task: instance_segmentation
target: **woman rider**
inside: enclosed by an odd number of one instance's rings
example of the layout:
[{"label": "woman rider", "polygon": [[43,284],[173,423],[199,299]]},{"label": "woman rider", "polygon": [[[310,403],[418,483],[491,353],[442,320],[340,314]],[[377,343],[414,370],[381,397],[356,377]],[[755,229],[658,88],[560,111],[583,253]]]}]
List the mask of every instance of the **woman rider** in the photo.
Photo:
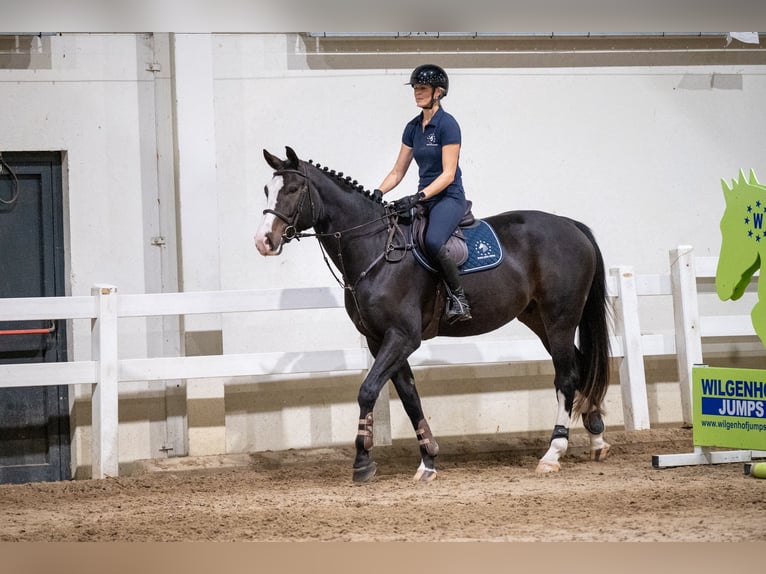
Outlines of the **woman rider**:
[{"label": "woman rider", "polygon": [[437,264],[448,290],[447,319],[449,323],[471,319],[470,308],[460,280],[457,264],[449,258],[445,244],[465,214],[466,203],[459,164],[461,140],[460,128],[454,117],[443,109],[440,101],[447,95],[449,84],[448,76],[441,67],[431,64],[425,64],[414,69],[408,82],[413,88],[416,105],[421,109],[421,113],[410,121],[404,128],[401,147],[395,164],[379,186],[379,190],[385,194],[400,183],[414,158],[419,168],[419,192],[393,202],[396,211],[408,211],[418,203],[422,203],[428,214],[428,223],[425,238],[425,249],[432,262]]}]

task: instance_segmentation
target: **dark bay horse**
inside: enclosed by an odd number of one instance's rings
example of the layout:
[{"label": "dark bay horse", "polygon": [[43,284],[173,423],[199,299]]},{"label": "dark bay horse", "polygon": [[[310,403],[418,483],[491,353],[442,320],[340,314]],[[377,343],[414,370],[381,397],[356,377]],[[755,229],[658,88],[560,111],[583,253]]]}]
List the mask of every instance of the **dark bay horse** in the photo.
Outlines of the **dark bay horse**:
[{"label": "dark bay horse", "polygon": [[[275,171],[266,188],[268,206],[254,240],[261,255],[279,255],[285,243],[296,237],[316,236],[323,250],[343,277],[346,310],[357,329],[366,337],[374,362],[360,388],[358,398],[360,413],[353,474],[354,482],[368,482],[376,473],[376,464],[372,459],[373,407],[383,386],[391,379],[415,431],[422,460],[414,479],[428,482],[437,476],[434,464],[439,448],[424,415],[408,358],[424,340],[437,336],[461,337],[489,332],[517,318],[536,334],[551,355],[555,371],[554,383],[558,405],[550,446],[537,465],[538,474],[560,470],[559,458],[567,451],[570,427],[580,416],[590,437],[592,460],[604,460],[610,447],[603,439],[602,403],[608,386],[609,348],[604,262],[593,235],[585,225],[571,219],[537,211],[511,211],[484,219],[494,228],[505,254],[503,262],[493,269],[463,276],[463,283],[471,304],[472,320],[450,324],[444,318],[445,294],[439,276],[420,266],[405,242],[401,250],[395,248],[396,237],[408,238],[408,225],[399,222],[390,205],[341,174],[302,160],[288,147],[285,161],[263,150],[266,161]],[[312,227],[315,233],[301,233]]]}]

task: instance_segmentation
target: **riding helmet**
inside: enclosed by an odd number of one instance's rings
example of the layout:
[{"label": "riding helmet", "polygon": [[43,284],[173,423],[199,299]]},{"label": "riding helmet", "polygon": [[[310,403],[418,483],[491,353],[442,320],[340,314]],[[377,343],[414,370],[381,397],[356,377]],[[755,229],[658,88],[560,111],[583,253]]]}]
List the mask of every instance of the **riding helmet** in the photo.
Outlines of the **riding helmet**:
[{"label": "riding helmet", "polygon": [[447,95],[449,84],[448,74],[439,66],[432,64],[424,64],[417,67],[412,71],[408,85],[423,84],[443,88],[444,92],[443,97]]}]

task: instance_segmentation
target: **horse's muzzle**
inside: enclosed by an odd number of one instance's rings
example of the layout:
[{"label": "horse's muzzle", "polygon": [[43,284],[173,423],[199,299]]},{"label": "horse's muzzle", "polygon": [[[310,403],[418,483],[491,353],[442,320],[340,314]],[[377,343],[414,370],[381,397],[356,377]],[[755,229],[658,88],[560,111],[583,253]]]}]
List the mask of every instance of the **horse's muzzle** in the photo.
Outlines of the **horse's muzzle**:
[{"label": "horse's muzzle", "polygon": [[258,251],[262,256],[276,256],[281,254],[283,245],[282,239],[279,235],[275,243],[272,233],[261,234],[263,233],[258,233],[255,237],[255,244]]}]

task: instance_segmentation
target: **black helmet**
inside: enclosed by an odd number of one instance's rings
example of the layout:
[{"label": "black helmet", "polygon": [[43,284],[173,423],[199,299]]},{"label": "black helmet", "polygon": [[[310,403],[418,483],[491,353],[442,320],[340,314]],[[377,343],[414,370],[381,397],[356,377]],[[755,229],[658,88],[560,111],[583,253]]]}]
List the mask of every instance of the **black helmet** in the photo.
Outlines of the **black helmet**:
[{"label": "black helmet", "polygon": [[443,97],[447,95],[449,84],[449,80],[446,72],[439,66],[431,64],[426,64],[416,67],[412,72],[410,78],[409,85],[421,84],[428,85],[435,87],[441,87],[444,91]]}]

